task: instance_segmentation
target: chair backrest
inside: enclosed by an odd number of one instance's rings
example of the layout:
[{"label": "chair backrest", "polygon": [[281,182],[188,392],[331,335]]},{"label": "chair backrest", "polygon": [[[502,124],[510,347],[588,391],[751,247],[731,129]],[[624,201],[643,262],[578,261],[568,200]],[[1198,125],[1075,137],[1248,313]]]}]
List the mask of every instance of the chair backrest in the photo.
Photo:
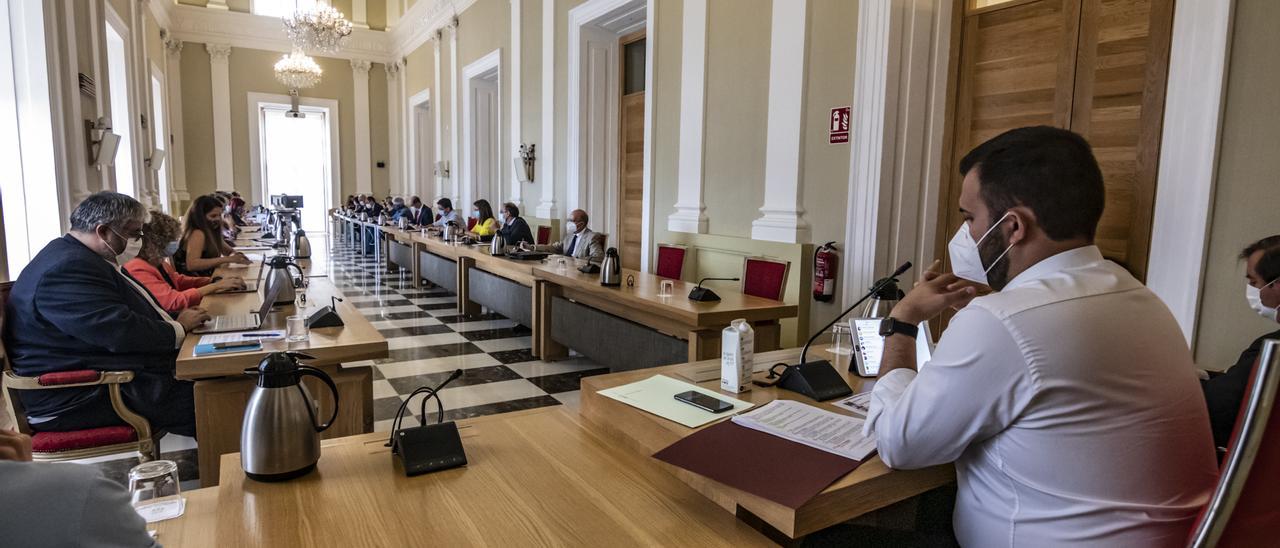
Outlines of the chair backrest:
[{"label": "chair backrest", "polygon": [[681,279],[684,262],[688,250],[685,246],[666,244],[658,244],[657,253],[657,262],[655,270],[655,274],[660,277],[675,279]]},{"label": "chair backrest", "polygon": [[[30,433],[30,429],[25,420],[25,414],[17,398],[17,394],[10,391],[5,387],[0,393],[0,416],[0,428],[9,429],[16,425],[10,422],[15,422],[18,430],[24,433]],[[3,331],[6,307],[14,282],[2,282],[0,286],[0,334]],[[0,374],[9,369],[11,365],[7,358],[7,351],[1,338],[0,341]]]},{"label": "chair backrest", "polygon": [[1198,548],[1203,547],[1258,546],[1271,545],[1280,529],[1280,479],[1280,413],[1275,406],[1280,384],[1280,340],[1266,340],[1263,345],[1259,360],[1255,365],[1226,455],[1217,487],[1193,531],[1189,545]]},{"label": "chair backrest", "polygon": [[536,245],[548,245],[551,237],[551,230],[550,226],[544,225],[540,225],[537,227],[536,240]]},{"label": "chair backrest", "polygon": [[744,262],[742,280],[742,293],[774,300],[782,300],[782,295],[785,288],[789,269],[789,262],[762,257],[745,257]]},{"label": "chair backrest", "polygon": [[474,228],[477,223],[477,219],[474,217],[468,217],[467,224],[467,230],[470,231]]}]

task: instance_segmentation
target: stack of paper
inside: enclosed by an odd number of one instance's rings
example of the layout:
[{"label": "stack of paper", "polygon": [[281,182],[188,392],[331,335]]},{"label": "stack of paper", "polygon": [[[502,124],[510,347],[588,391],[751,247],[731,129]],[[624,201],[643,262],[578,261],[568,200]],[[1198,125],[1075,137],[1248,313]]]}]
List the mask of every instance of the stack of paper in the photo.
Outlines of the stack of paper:
[{"label": "stack of paper", "polygon": [[733,418],[735,424],[770,434],[860,462],[876,450],[875,439],[862,436],[864,420],[827,411],[807,404],[790,400],[775,400],[755,410]]}]

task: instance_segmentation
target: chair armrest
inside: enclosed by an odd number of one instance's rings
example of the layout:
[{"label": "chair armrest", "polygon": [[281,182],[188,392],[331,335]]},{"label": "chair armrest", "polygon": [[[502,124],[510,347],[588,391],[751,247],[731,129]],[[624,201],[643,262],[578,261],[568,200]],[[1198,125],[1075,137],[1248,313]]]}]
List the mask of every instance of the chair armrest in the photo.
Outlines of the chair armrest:
[{"label": "chair armrest", "polygon": [[130,371],[111,371],[80,370],[76,371],[49,373],[36,377],[19,376],[11,371],[4,371],[4,383],[6,387],[16,390],[37,390],[92,386],[127,383],[133,381],[134,373]]}]

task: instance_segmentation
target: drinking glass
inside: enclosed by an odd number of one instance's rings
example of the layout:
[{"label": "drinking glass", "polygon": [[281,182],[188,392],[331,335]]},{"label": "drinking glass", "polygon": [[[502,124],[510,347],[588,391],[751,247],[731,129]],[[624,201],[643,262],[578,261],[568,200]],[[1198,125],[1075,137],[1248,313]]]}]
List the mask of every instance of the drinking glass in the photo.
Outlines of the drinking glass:
[{"label": "drinking glass", "polygon": [[661,297],[669,297],[673,295],[674,289],[674,280],[665,280],[665,279],[661,281],[658,296]]},{"label": "drinking glass", "polygon": [[854,354],[854,345],[852,335],[849,324],[841,322],[834,325],[832,329],[832,346],[827,349],[833,355],[836,369],[841,372],[848,371],[851,367]]},{"label": "drinking glass", "polygon": [[289,316],[286,320],[286,333],[288,342],[303,342],[309,340],[309,331],[306,322],[306,317],[302,315]]},{"label": "drinking glass", "polygon": [[129,472],[129,490],[133,507],[137,507],[177,497],[181,494],[177,464],[170,460],[155,460],[134,466]]},{"label": "drinking glass", "polygon": [[559,271],[564,271],[567,267],[567,260],[564,256],[557,259],[557,267]]}]

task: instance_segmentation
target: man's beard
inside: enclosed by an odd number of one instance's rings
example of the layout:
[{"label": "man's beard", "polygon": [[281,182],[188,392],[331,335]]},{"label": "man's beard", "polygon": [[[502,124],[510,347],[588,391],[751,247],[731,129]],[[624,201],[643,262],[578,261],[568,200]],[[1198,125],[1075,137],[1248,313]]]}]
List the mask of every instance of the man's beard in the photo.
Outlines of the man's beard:
[{"label": "man's beard", "polygon": [[[986,275],[990,288],[999,291],[1009,282],[1008,273],[1008,256],[1001,257],[1008,247],[1007,237],[1000,231],[995,229],[983,242],[979,247],[979,256],[984,269],[989,268]],[[999,259],[993,267],[992,262]]]}]

